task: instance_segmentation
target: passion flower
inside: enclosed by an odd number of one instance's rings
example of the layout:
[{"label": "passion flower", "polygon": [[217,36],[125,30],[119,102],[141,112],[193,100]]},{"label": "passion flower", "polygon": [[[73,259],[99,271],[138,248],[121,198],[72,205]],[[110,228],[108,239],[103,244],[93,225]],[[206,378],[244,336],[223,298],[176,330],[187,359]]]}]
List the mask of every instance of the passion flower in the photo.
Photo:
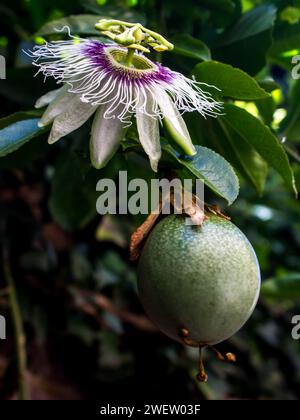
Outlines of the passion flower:
[{"label": "passion flower", "polygon": [[46,77],[53,77],[62,87],[43,96],[36,103],[37,108],[48,105],[40,121],[40,127],[53,123],[48,142],[53,143],[80,127],[96,112],[92,128],[90,144],[91,162],[98,169],[106,165],[117,149],[133,117],[135,116],[140,143],[149,157],[152,169],[156,172],[161,153],[159,123],[164,123],[175,141],[179,143],[185,154],[193,156],[196,152],[181,114],[185,112],[197,111],[203,116],[215,116],[221,110],[221,104],[213,100],[210,94],[202,90],[200,83],[188,78],[181,74],[148,59],[144,54],[151,48],[157,51],[165,51],[174,47],[160,35],[149,30],[141,25],[111,20],[102,20],[95,26],[103,35],[112,39],[113,43],[107,44],[96,40],[74,37],[69,33],[71,39],[66,41],[56,41],[35,47],[29,54],[34,59],[33,64],[39,68],[37,73],[41,73]]}]

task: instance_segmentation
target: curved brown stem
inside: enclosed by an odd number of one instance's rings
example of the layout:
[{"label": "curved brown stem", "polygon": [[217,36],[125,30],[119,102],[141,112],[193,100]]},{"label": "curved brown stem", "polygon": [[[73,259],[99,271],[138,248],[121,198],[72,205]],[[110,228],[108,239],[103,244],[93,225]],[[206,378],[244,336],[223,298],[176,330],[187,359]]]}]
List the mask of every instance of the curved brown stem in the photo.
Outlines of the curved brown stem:
[{"label": "curved brown stem", "polygon": [[197,379],[201,382],[207,382],[208,378],[208,376],[206,373],[203,360],[203,351],[206,346],[199,346],[199,371],[197,375]]},{"label": "curved brown stem", "polygon": [[233,353],[227,352],[224,357],[224,355],[214,347],[212,346],[208,346],[210,349],[214,351],[218,359],[221,361],[236,362],[236,357]]}]

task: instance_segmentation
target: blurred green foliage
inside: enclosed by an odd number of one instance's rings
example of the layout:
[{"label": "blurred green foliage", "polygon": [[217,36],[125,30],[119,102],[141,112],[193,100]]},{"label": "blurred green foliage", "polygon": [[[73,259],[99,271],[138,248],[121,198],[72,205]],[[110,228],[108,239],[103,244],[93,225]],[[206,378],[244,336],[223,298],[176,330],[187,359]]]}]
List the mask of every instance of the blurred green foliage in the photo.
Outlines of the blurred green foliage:
[{"label": "blurred green foliage", "polygon": [[[1,107],[0,112],[0,189],[1,246],[10,248],[10,257],[26,328],[30,388],[32,398],[88,399],[95,398],[165,398],[212,399],[239,398],[296,399],[300,397],[300,343],[291,339],[292,316],[300,312],[300,207],[295,195],[296,186],[300,189],[299,151],[300,135],[300,81],[291,79],[292,57],[300,53],[300,0],[207,0],[176,2],[169,0],[18,0],[2,0],[0,7],[0,52],[7,60],[7,80],[0,80]],[[237,354],[238,364],[228,366],[208,356],[209,384],[199,385],[195,379],[197,354],[171,341],[157,332],[145,318],[136,293],[136,266],[128,261],[127,247],[130,235],[143,219],[140,215],[100,217],[95,210],[97,180],[106,177],[116,179],[120,170],[128,170],[130,178],[150,179],[153,175],[144,154],[135,142],[134,128],[130,130],[120,150],[106,168],[97,172],[90,166],[88,150],[89,125],[84,126],[54,146],[47,146],[45,131],[37,127],[38,112],[32,111],[36,98],[54,87],[53,81],[35,78],[29,58],[21,51],[41,42],[62,38],[53,30],[67,24],[76,35],[96,36],[93,25],[101,16],[140,22],[161,33],[176,44],[173,52],[152,57],[173,69],[219,87],[218,98],[226,102],[223,115],[217,120],[204,120],[193,114],[185,116],[193,141],[205,156],[192,162],[182,160],[172,147],[165,145],[159,175],[171,170],[182,176],[205,177],[206,164],[215,171],[217,181],[206,178],[206,201],[219,205],[246,234],[257,252],[264,282],[259,306],[242,331],[220,347]],[[12,333],[7,340],[0,344],[0,397],[11,398],[17,388]],[[0,294],[0,313],[6,314],[11,332],[10,312],[4,295]],[[239,195],[235,202],[238,191],[233,170],[237,173],[240,184]],[[233,204],[228,208],[222,197]],[[5,288],[5,281],[1,277],[1,287]]]}]

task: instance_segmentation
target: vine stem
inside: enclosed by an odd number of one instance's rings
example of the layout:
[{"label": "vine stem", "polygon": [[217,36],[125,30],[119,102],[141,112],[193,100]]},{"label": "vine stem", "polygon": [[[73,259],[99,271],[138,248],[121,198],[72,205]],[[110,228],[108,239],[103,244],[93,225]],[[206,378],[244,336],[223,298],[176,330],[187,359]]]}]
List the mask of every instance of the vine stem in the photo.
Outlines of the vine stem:
[{"label": "vine stem", "polygon": [[19,400],[28,400],[28,392],[26,380],[26,361],[27,357],[26,352],[26,341],[24,332],[23,327],[23,322],[16,291],[15,283],[12,274],[7,252],[4,251],[3,256],[3,266],[4,276],[7,284],[8,290],[8,294],[11,311],[13,325],[15,338],[16,354],[17,359],[18,381],[18,388]]}]

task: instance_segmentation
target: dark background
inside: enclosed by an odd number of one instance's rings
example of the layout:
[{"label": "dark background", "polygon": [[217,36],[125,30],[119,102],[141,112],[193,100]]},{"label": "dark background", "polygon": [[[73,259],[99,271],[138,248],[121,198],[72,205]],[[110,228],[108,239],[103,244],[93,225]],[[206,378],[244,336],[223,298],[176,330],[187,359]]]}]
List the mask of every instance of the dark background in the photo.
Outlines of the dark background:
[{"label": "dark background", "polygon": [[[46,135],[37,137],[15,152],[0,159],[0,240],[4,254],[2,267],[8,265],[13,275],[25,330],[27,363],[26,380],[31,399],[150,399],[161,398],[196,399],[298,399],[300,395],[300,345],[291,338],[291,317],[300,313],[300,205],[272,169],[269,173],[263,195],[259,195],[241,176],[241,195],[230,208],[207,191],[206,201],[218,204],[247,235],[257,252],[264,281],[272,279],[265,288],[253,316],[238,334],[219,346],[221,350],[234,352],[237,356],[237,364],[223,364],[207,352],[208,384],[199,384],[195,378],[197,367],[197,352],[175,343],[157,331],[144,314],[136,293],[136,265],[128,260],[128,243],[130,235],[142,221],[142,217],[120,216],[101,217],[95,213],[95,182],[102,177],[116,177],[119,169],[128,169],[132,177],[151,177],[145,157],[118,153],[106,169],[98,172],[90,168],[85,145],[89,129],[87,125],[53,146],[47,146]],[[213,58],[243,69],[253,76],[263,72],[280,84],[281,97],[264,105],[270,124],[280,137],[284,129],[277,120],[280,115],[276,110],[286,110],[293,120],[285,146],[299,181],[297,145],[300,139],[299,111],[300,95],[299,82],[292,82],[290,75],[290,60],[274,49],[270,54],[271,40],[286,40],[283,51],[294,50],[297,43],[300,52],[300,29],[296,12],[300,10],[300,4],[293,1],[194,1],[174,2],[170,0],[92,1],[42,0],[22,1],[2,0],[0,7],[0,53],[7,58],[7,79],[0,81],[0,118],[16,112],[32,110],[36,99],[54,86],[51,82],[43,83],[42,77],[34,78],[34,69],[21,51],[31,47],[39,40],[34,34],[47,22],[73,14],[85,13],[147,22],[147,26],[171,38],[185,33],[205,42],[211,49]],[[17,398],[18,382],[13,325],[5,276],[1,272],[0,311],[7,319],[7,340],[0,341],[0,399]],[[260,4],[272,4],[277,8],[277,20],[260,32],[224,48],[217,45],[223,33],[229,31],[245,12]],[[170,67],[188,74],[197,62],[194,56],[170,54],[163,59]],[[281,13],[289,6],[295,8],[284,20]],[[292,28],[294,37],[285,39],[287,28]],[[199,143],[206,145],[208,140],[200,137]]]}]

